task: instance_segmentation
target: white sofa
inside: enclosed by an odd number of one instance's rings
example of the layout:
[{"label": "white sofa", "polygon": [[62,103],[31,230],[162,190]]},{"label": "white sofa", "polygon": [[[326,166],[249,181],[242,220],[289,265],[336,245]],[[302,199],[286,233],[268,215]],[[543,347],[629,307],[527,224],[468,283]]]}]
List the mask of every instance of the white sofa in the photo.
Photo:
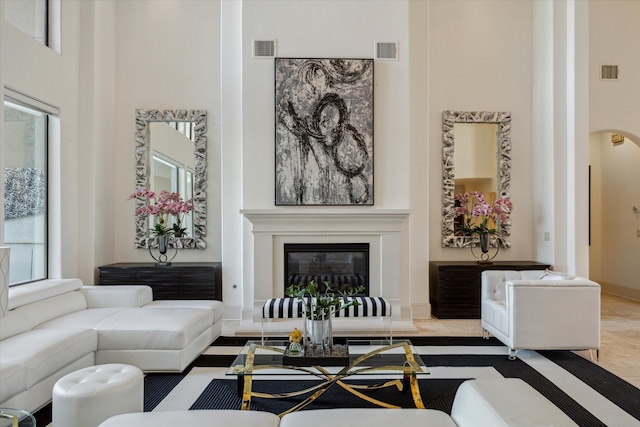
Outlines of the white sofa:
[{"label": "white sofa", "polygon": [[375,409],[351,408],[306,410],[286,414],[280,419],[270,412],[226,410],[165,411],[122,414],[109,418],[98,427],[147,427],[197,426],[224,427],[228,426],[243,427],[265,426],[274,427],[325,427],[329,424],[333,427],[385,427],[395,425],[405,427],[521,427],[541,426],[574,427],[578,425],[537,391],[519,378],[502,378],[501,379],[469,380],[461,384],[455,395],[451,415],[439,410],[425,409]]},{"label": "white sofa", "polygon": [[545,270],[517,271],[486,270],[481,273],[481,321],[483,330],[490,333],[510,348],[510,358],[515,358],[516,351],[520,349],[541,350],[578,350],[595,349],[598,353],[600,346],[600,285],[590,280]]},{"label": "white sofa", "polygon": [[147,286],[84,286],[80,279],[52,279],[12,287],[3,293],[4,309],[0,314],[0,407],[12,407],[34,411],[51,401],[53,385],[63,376],[78,369],[96,364],[119,363],[134,365],[146,372],[156,371],[181,372],[220,335],[223,304],[219,301],[152,301],[152,289]]}]

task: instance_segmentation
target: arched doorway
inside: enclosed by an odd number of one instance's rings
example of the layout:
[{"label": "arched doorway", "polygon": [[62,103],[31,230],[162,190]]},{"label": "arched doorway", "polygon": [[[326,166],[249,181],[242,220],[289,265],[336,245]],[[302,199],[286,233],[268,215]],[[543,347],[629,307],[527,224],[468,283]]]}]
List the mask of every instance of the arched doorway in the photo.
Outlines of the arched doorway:
[{"label": "arched doorway", "polygon": [[590,218],[589,277],[602,285],[603,291],[635,299],[640,299],[640,229],[640,138],[620,132],[610,131],[601,131],[590,134],[589,156],[590,166]]}]

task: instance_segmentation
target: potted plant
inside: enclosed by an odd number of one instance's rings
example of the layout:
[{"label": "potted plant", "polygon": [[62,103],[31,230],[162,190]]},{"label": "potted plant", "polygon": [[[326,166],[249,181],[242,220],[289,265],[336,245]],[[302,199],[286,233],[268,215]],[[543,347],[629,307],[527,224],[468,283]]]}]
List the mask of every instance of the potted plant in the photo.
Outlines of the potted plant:
[{"label": "potted plant", "polygon": [[353,296],[365,290],[364,286],[351,287],[343,291],[336,291],[331,287],[331,283],[327,281],[323,282],[325,289],[323,292],[315,281],[312,280],[306,283],[301,282],[296,285],[292,285],[286,289],[286,295],[290,297],[295,297],[302,301],[306,318],[305,321],[305,326],[307,333],[312,345],[331,345],[332,337],[332,330],[331,319],[336,312],[352,306],[357,306],[361,304],[355,299],[344,300],[344,298]]},{"label": "potted plant", "polygon": [[[184,237],[186,234],[186,229],[182,227],[182,217],[193,210],[193,200],[184,201],[178,192],[171,193],[164,190],[158,195],[154,192],[148,189],[141,189],[130,195],[129,199],[139,198],[148,201],[148,203],[138,208],[135,213],[137,215],[147,214],[158,218],[150,231],[151,235],[156,237],[172,235],[176,237]],[[175,218],[174,223],[170,226],[171,216]]]},{"label": "potted plant", "polygon": [[477,236],[480,240],[483,252],[487,252],[488,240],[489,236],[499,234],[499,224],[508,221],[511,212],[513,208],[512,202],[507,198],[501,198],[497,199],[491,203],[487,202],[484,194],[475,191],[471,193],[466,193],[456,194],[454,198],[456,202],[455,217],[461,219],[461,225],[455,230],[465,236]]}]

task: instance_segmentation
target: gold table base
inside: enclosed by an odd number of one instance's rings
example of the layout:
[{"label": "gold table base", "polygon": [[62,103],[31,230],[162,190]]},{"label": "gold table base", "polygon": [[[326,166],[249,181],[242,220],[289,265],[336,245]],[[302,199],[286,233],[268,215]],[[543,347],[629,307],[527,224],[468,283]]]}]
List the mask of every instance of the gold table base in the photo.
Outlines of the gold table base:
[{"label": "gold table base", "polygon": [[[336,384],[357,397],[379,406],[387,408],[399,408],[398,406],[389,404],[370,397],[358,390],[371,390],[394,386],[400,391],[405,390],[406,385],[409,385],[416,408],[425,409],[420,393],[416,374],[422,372],[420,365],[416,362],[408,342],[401,342],[385,346],[361,356],[335,374],[329,372],[321,366],[301,367],[297,366],[269,365],[254,366],[255,350],[260,349],[265,349],[276,352],[285,353],[283,349],[257,344],[251,344],[247,352],[245,365],[236,367],[233,373],[243,377],[242,398],[242,410],[250,410],[251,397],[270,398],[287,398],[313,392],[308,398],[279,415],[281,417],[288,413],[298,411],[313,402],[332,386]],[[252,391],[253,372],[266,369],[284,369],[299,370],[319,378],[325,381],[313,387],[289,393],[269,394]],[[341,381],[345,378],[370,371],[402,371],[403,379],[392,380],[376,385],[351,385]],[[366,360],[376,355],[401,346],[405,354],[406,360],[403,366],[392,366],[358,367]]]}]

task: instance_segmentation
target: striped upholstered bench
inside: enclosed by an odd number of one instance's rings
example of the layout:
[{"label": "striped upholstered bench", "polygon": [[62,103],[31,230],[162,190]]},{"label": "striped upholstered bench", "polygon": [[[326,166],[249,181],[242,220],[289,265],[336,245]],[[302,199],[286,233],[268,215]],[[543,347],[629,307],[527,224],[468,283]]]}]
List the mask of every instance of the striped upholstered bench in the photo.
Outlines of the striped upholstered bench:
[{"label": "striped upholstered bench", "polygon": [[[353,305],[345,309],[336,311],[334,318],[352,318],[363,319],[378,318],[382,321],[386,337],[392,342],[392,324],[391,320],[392,310],[391,304],[383,297],[342,297],[345,302],[353,300],[358,301],[359,305]],[[262,310],[262,339],[263,343],[265,339],[265,321],[281,319],[290,319],[303,318],[304,314],[304,307],[302,301],[294,297],[286,297],[282,298],[272,298],[267,300],[264,304]]]}]

